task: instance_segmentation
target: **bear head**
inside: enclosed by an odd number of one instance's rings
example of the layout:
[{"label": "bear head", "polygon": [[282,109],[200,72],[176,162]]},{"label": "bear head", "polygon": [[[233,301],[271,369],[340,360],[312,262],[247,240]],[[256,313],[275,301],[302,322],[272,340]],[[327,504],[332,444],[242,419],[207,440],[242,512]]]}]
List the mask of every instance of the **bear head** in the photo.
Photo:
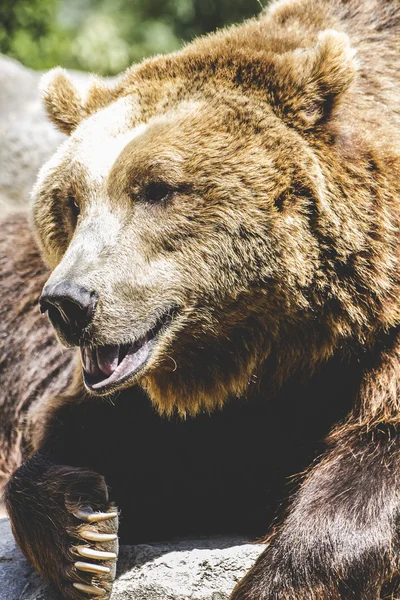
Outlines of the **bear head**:
[{"label": "bear head", "polygon": [[[80,345],[86,389],[93,395],[106,395],[138,383],[145,388],[160,412],[190,414],[220,406],[231,396],[244,396],[266,376],[278,384],[295,368],[312,366],[331,355],[346,338],[354,338],[354,327],[361,330],[367,318],[345,283],[341,287],[331,261],[350,255],[357,233],[342,227],[349,215],[337,209],[323,164],[328,142],[327,123],[333,122],[341,99],[351,87],[355,71],[354,57],[345,34],[326,30],[308,46],[278,51],[244,48],[238,43],[244,34],[239,28],[202,40],[173,55],[151,59],[131,69],[111,87],[96,79],[84,95],[77,90],[65,72],[56,68],[44,80],[44,99],[50,117],[69,137],[41,172],[34,190],[34,222],[43,256],[53,271],[44,291],[60,286],[78,286],[94,298],[91,316],[75,337],[66,326],[62,307],[47,304],[60,339],[66,345]],[[333,325],[330,300],[342,307]]]}]

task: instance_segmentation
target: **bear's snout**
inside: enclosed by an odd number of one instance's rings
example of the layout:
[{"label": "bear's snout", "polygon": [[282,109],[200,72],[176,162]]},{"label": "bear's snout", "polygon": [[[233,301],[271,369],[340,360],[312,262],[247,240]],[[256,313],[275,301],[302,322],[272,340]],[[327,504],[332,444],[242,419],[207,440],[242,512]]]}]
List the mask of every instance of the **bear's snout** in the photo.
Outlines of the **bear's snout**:
[{"label": "bear's snout", "polygon": [[54,327],[68,345],[78,345],[85,329],[89,326],[93,318],[98,298],[96,292],[90,291],[83,286],[71,281],[68,280],[53,284],[47,284],[44,289],[39,301],[40,305],[40,309],[43,314],[47,311],[51,322]]}]

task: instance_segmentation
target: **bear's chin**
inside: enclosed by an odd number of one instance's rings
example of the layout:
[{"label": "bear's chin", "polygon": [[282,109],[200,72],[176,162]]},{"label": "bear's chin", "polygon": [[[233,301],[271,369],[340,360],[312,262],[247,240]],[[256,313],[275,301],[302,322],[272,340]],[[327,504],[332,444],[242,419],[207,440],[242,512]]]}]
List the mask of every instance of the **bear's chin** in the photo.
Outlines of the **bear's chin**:
[{"label": "bear's chin", "polygon": [[215,377],[215,373],[202,369],[198,372],[193,364],[190,369],[177,359],[178,364],[170,357],[175,363],[175,367],[168,370],[153,368],[146,369],[142,377],[138,377],[138,383],[144,389],[153,405],[160,415],[168,417],[178,414],[181,418],[192,417],[205,412],[210,413],[220,410],[234,398],[249,399],[258,388],[261,381],[261,370],[260,363],[252,360],[241,366],[235,374],[229,373],[224,376],[221,372],[219,377]]},{"label": "bear's chin", "polygon": [[[83,382],[88,393],[92,396],[111,396],[115,393],[139,386],[144,390],[153,406],[160,415],[167,417],[177,415],[183,418],[195,416],[203,412],[211,413],[219,410],[234,399],[250,399],[262,384],[275,389],[283,384],[275,376],[273,370],[266,367],[271,356],[271,345],[265,342],[246,348],[242,346],[239,352],[233,353],[226,343],[226,337],[219,339],[204,338],[201,344],[197,341],[193,348],[193,327],[188,331],[173,326],[161,330],[158,334],[126,358],[128,370],[125,375],[118,365],[115,372],[117,376],[102,377],[100,385],[96,385],[96,377],[92,380],[86,376],[83,368]],[[82,368],[80,378],[82,385]]]}]

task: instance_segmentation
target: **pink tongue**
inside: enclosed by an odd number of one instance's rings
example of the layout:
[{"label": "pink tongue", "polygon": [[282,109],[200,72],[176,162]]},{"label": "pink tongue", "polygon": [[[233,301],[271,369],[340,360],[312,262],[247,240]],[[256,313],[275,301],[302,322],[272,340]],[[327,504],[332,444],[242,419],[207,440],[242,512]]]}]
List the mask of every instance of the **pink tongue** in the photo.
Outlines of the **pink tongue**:
[{"label": "pink tongue", "polygon": [[110,345],[108,346],[102,346],[97,348],[96,351],[97,363],[99,368],[105,375],[110,376],[114,372],[118,365],[119,352],[120,346],[118,345]]}]

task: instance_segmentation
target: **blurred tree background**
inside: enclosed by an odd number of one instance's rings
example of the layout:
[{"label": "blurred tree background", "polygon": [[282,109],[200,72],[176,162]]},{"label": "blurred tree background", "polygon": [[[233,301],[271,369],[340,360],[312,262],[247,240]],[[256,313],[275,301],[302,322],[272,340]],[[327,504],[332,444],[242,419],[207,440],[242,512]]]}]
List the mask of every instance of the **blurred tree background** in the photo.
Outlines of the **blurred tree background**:
[{"label": "blurred tree background", "polygon": [[44,70],[59,64],[65,67],[96,72],[103,75],[117,74],[132,63],[153,54],[173,51],[194,37],[259,13],[268,0],[0,0],[0,52],[16,58],[26,66],[35,69]]}]

